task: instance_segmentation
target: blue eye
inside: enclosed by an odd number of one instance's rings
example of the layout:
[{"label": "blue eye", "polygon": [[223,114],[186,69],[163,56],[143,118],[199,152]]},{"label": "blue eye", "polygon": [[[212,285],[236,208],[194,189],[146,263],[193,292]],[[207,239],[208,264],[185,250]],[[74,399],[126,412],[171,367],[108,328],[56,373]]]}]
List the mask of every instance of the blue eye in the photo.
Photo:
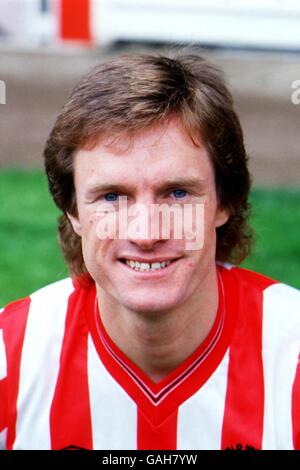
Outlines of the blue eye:
[{"label": "blue eye", "polygon": [[106,201],[110,202],[114,202],[118,200],[118,194],[113,192],[109,193],[107,193],[104,197]]},{"label": "blue eye", "polygon": [[174,190],[173,193],[176,198],[182,198],[186,196],[187,195],[187,191],[182,189],[176,189],[178,190]]}]

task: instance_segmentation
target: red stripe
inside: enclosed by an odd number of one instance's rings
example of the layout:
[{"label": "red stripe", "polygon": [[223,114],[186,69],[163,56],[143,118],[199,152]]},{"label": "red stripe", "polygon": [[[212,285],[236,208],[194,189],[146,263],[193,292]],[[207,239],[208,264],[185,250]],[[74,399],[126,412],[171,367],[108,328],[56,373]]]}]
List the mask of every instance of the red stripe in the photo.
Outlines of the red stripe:
[{"label": "red stripe", "polygon": [[71,40],[89,42],[91,41],[90,20],[91,10],[90,0],[61,0],[60,13],[60,37],[65,40]]},{"label": "red stripe", "polygon": [[158,425],[156,426],[148,419],[141,409],[138,410],[137,450],[175,450],[177,447],[177,427],[178,407],[168,418]]},{"label": "red stripe", "polygon": [[84,302],[85,290],[81,289],[75,291],[69,298],[64,337],[60,360],[60,368],[57,383],[50,413],[51,445],[52,449],[61,449],[71,446],[76,446],[87,449],[92,449],[92,429],[90,409],[88,381],[87,359],[87,351],[88,333],[83,306]]},{"label": "red stripe", "polygon": [[294,381],[292,393],[292,415],[293,435],[293,442],[295,450],[300,450],[300,356],[299,354],[298,363],[295,379]]},{"label": "red stripe", "polygon": [[20,367],[21,358],[24,339],[26,326],[30,303],[30,298],[26,298],[9,305],[1,315],[1,323],[3,323],[3,336],[6,349],[7,359],[7,390],[9,390],[9,394],[7,406],[7,424],[8,428],[7,441],[7,449],[12,449],[15,440],[16,434],[17,404],[18,392],[19,387]]},{"label": "red stripe", "polygon": [[263,433],[264,399],[264,390],[263,367],[261,351],[262,347],[262,315],[263,289],[275,282],[266,278],[244,270],[234,269],[233,273],[240,277],[240,297],[239,314],[234,335],[229,354],[228,377],[222,435],[222,449],[235,448],[240,445],[244,448],[250,446],[261,450]]}]

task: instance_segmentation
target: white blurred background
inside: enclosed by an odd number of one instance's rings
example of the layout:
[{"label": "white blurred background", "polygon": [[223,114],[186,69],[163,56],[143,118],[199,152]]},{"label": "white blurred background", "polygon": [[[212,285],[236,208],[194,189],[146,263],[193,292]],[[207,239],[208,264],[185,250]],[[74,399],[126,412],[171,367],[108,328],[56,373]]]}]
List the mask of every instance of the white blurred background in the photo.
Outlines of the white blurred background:
[{"label": "white blurred background", "polygon": [[246,145],[251,158],[251,169],[255,183],[266,185],[283,184],[300,185],[300,105],[292,104],[293,83],[300,78],[300,0],[0,0],[0,80],[6,84],[6,105],[0,104],[0,167],[30,167],[41,166],[43,146],[54,120],[70,89],[82,75],[94,65],[108,56],[130,50],[158,49],[162,46],[170,44],[195,44],[204,48],[203,53],[224,70],[226,78],[232,91],[245,133]]},{"label": "white blurred background", "polygon": [[203,45],[290,49],[299,50],[300,40],[300,0],[295,0],[0,0],[0,29],[2,36],[9,40],[24,43],[53,43],[60,40],[85,40],[95,44],[102,45],[121,40],[132,41],[199,42]]}]

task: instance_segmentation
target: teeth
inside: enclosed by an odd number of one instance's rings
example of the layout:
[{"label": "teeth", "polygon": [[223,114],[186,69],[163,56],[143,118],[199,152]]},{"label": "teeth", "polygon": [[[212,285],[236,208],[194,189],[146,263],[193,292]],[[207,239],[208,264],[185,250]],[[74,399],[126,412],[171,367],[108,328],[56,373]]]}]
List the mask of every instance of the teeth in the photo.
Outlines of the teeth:
[{"label": "teeth", "polygon": [[145,270],[149,270],[150,268],[150,267],[149,263],[140,263],[139,266],[135,266],[140,268],[139,269],[143,271]]},{"label": "teeth", "polygon": [[161,264],[160,262],[156,262],[151,264],[151,268],[155,270],[155,269],[159,269],[161,268]]},{"label": "teeth", "polygon": [[169,260],[167,261],[150,263],[140,262],[132,260],[125,260],[127,265],[133,269],[134,269],[138,271],[152,271],[164,268],[170,264],[172,262]]}]

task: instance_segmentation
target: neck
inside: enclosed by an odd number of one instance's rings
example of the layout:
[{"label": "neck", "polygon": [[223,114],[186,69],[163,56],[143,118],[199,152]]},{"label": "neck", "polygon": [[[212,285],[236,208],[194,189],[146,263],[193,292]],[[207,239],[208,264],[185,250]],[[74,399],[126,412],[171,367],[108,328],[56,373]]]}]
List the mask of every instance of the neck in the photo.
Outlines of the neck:
[{"label": "neck", "polygon": [[191,297],[189,302],[169,311],[160,312],[153,315],[129,310],[119,304],[110,296],[97,286],[99,308],[104,327],[110,337],[119,348],[154,382],[159,382],[188,358],[200,345],[205,339],[213,325],[218,310],[218,286],[215,266],[206,276],[201,285]]}]

